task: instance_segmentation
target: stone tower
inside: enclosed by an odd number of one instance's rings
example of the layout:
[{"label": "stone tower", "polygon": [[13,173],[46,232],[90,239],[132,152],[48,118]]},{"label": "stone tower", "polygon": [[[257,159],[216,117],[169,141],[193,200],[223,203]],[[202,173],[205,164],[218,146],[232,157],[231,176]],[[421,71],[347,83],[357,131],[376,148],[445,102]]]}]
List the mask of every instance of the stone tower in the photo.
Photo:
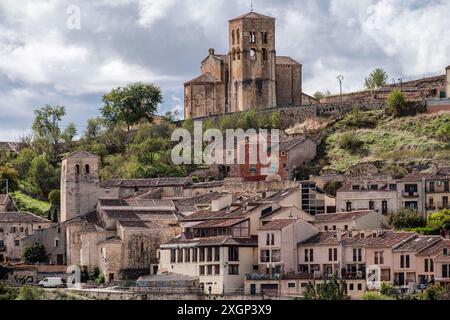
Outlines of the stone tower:
[{"label": "stone tower", "polygon": [[86,214],[94,211],[98,200],[99,180],[99,158],[91,153],[79,151],[71,154],[63,159],[61,169],[61,222],[69,220],[78,216]]},{"label": "stone tower", "polygon": [[229,21],[230,77],[229,99],[231,112],[235,112],[244,111],[253,108],[260,109],[277,107],[276,94],[276,60],[275,37],[275,18],[262,15],[254,12],[246,14]]}]

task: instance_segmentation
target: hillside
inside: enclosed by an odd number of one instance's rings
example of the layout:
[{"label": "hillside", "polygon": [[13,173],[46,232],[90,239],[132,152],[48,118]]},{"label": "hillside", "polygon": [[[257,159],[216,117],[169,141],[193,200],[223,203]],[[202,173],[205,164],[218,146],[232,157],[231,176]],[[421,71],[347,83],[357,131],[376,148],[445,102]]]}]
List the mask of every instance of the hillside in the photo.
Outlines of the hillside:
[{"label": "hillside", "polygon": [[388,166],[393,163],[404,164],[409,166],[419,162],[434,160],[445,162],[450,162],[450,113],[429,115],[430,114],[422,114],[415,116],[399,118],[386,117],[382,111],[361,112],[356,110],[342,120],[330,125],[322,132],[321,143],[319,147],[319,162],[322,168],[344,172],[351,166],[359,163],[379,161]]}]

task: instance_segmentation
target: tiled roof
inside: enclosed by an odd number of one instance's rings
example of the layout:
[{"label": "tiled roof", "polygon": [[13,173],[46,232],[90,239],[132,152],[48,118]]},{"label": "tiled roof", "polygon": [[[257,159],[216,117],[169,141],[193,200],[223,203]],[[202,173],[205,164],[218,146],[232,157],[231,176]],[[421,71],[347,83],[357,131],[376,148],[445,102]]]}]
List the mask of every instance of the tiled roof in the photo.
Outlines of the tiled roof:
[{"label": "tiled roof", "polygon": [[255,12],[251,12],[247,13],[237,17],[230,20],[229,19],[230,23],[232,21],[244,19],[268,19],[275,20],[275,18],[265,15],[260,14]]},{"label": "tiled roof", "polygon": [[194,238],[190,239],[185,237],[180,236],[173,239],[163,244],[166,245],[191,244],[199,246],[225,246],[223,245],[232,246],[258,246],[258,240],[257,236],[253,236],[249,238],[235,238],[231,236],[222,236],[199,238]]},{"label": "tiled roof", "polygon": [[215,192],[211,192],[206,194],[190,197],[191,198],[186,198],[174,200],[174,202],[177,207],[181,205],[210,205],[213,200],[219,199],[223,197],[227,193]]},{"label": "tiled roof", "polygon": [[224,185],[224,181],[211,181],[213,182],[209,182],[197,183],[187,186],[187,188],[191,189],[206,188],[210,188],[221,187]]},{"label": "tiled roof", "polygon": [[69,220],[65,222],[66,224],[85,223],[94,224],[98,224],[99,222],[99,218],[96,211],[80,216],[78,216]]},{"label": "tiled roof", "polygon": [[108,188],[116,187],[133,188],[139,187],[146,188],[168,186],[183,186],[187,185],[191,182],[190,178],[183,177],[181,178],[164,178],[142,179],[122,179],[110,180],[103,183],[102,186]]},{"label": "tiled roof", "polygon": [[215,83],[222,82],[216,78],[210,73],[207,72],[185,83],[186,84],[206,83]]},{"label": "tiled roof", "polygon": [[127,207],[136,208],[142,207],[149,208],[153,208],[156,210],[175,210],[175,206],[172,200],[147,199],[140,200],[138,199],[99,199],[99,203],[102,208],[107,207],[123,207],[123,210],[126,210]]},{"label": "tiled roof", "polygon": [[123,228],[128,229],[132,229],[137,228],[141,229],[143,228],[147,228],[147,226],[144,222],[139,220],[140,221],[120,221],[118,222]]},{"label": "tiled roof", "polygon": [[278,192],[264,200],[270,201],[274,201],[275,202],[283,199],[288,196],[297,191],[301,191],[299,187],[292,187]]},{"label": "tiled roof", "polygon": [[367,215],[368,214],[374,212],[373,210],[365,210],[363,211],[359,211],[345,212],[330,214],[324,214],[316,215],[313,222],[316,223],[336,222],[351,221],[355,220]]},{"label": "tiled roof", "polygon": [[[242,206],[238,206],[231,206],[230,208],[226,208],[219,211],[211,211],[210,209],[206,210],[202,210],[191,215],[183,219],[183,221],[191,221],[214,220],[227,219],[244,218],[247,213]],[[248,209],[249,210],[253,209],[254,207],[249,206]]]},{"label": "tiled roof", "polygon": [[[345,183],[339,190],[338,188],[338,192],[382,192],[380,191],[392,192],[396,193],[398,191],[396,190],[390,190],[389,188],[389,184],[396,184],[396,181],[391,181],[383,180],[385,181],[373,180],[369,180],[368,183],[368,188],[353,189],[354,184],[355,185],[360,185],[361,187],[362,181],[352,181]],[[370,189],[370,185],[378,185],[378,189],[374,190]]]},{"label": "tiled roof", "polygon": [[416,238],[401,245],[394,250],[394,251],[399,252],[404,252],[409,251],[420,252],[429,248],[441,242],[442,238],[439,236],[420,236]]},{"label": "tiled roof", "polygon": [[386,232],[382,235],[373,239],[368,245],[368,247],[375,248],[390,248],[415,238],[417,234],[413,232],[405,232],[390,231]]},{"label": "tiled roof", "polygon": [[242,222],[246,220],[246,218],[235,218],[237,219],[232,219],[212,220],[206,221],[202,223],[198,224],[193,227],[194,229],[205,228],[224,228],[233,226]]},{"label": "tiled roof", "polygon": [[299,243],[298,245],[318,246],[325,245],[337,245],[339,244],[337,240],[336,233],[332,232],[320,232],[315,235],[304,241]]},{"label": "tiled roof", "polygon": [[429,180],[450,180],[450,167],[441,167],[437,169],[437,171],[429,175],[426,179]]},{"label": "tiled roof", "polygon": [[279,65],[302,65],[296,61],[292,58],[287,56],[277,56],[276,59],[276,64]]},{"label": "tiled roof", "polygon": [[3,223],[51,223],[51,221],[38,216],[33,214],[29,212],[0,212],[0,222]]},{"label": "tiled roof", "polygon": [[275,220],[270,222],[266,224],[257,230],[265,231],[266,230],[281,230],[297,221],[293,219],[281,219],[279,220]]},{"label": "tiled roof", "polygon": [[418,172],[414,172],[404,177],[403,179],[399,180],[399,182],[418,182],[422,181],[422,178],[425,178],[429,176],[431,174],[429,173]]}]

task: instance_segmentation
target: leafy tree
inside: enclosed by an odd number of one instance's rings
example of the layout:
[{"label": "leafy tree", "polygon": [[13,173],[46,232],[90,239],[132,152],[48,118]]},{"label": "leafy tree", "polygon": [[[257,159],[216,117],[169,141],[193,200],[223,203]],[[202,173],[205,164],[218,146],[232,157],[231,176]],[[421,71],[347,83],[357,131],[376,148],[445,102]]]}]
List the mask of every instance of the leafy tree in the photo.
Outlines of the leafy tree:
[{"label": "leafy tree", "polygon": [[429,218],[428,223],[429,221],[429,226],[432,227],[437,228],[441,230],[450,230],[450,209],[445,209],[443,210],[438,212],[431,215]]},{"label": "leafy tree", "polygon": [[48,196],[48,201],[49,199],[50,204],[56,206],[60,204],[60,191],[59,189],[55,189],[50,192]]},{"label": "leafy tree", "polygon": [[149,122],[152,123],[159,106],[163,100],[162,94],[160,88],[152,84],[148,84],[137,82],[124,87],[119,87],[114,89],[103,97],[104,106],[101,109],[102,116],[109,121],[115,124],[122,122],[130,126],[134,124],[139,123],[141,119],[145,119]]},{"label": "leafy tree", "polygon": [[15,160],[12,161],[12,164],[17,171],[20,179],[26,179],[28,176],[29,170],[31,166],[31,163],[33,160],[37,155],[36,151],[34,150],[30,147],[29,147],[21,150],[21,151]]},{"label": "leafy tree", "polygon": [[419,299],[422,300],[446,300],[448,296],[448,292],[447,291],[444,287],[436,285],[430,285],[423,293],[419,294]]},{"label": "leafy tree", "polygon": [[318,92],[315,92],[313,96],[315,99],[319,100],[319,101],[325,97],[325,94],[320,91],[316,91]]},{"label": "leafy tree", "polygon": [[399,229],[404,229],[421,228],[426,227],[426,219],[414,211],[406,209],[401,211],[396,214],[391,214],[389,217],[389,222],[394,228]]},{"label": "leafy tree", "polygon": [[304,296],[304,300],[347,300],[350,298],[346,294],[346,288],[347,286],[345,280],[339,280],[334,275],[330,280],[326,280],[318,286],[311,282],[307,285]]},{"label": "leafy tree", "polygon": [[48,195],[50,191],[57,187],[56,177],[55,170],[52,166],[43,155],[42,155],[35,158],[31,163],[31,167],[29,173],[29,178],[30,182],[40,190],[40,195],[44,196]]},{"label": "leafy tree", "polygon": [[389,95],[387,101],[386,114],[392,116],[398,117],[405,116],[409,114],[409,110],[404,93],[399,90],[393,90]]},{"label": "leafy tree", "polygon": [[369,77],[365,79],[365,87],[368,91],[369,90],[377,89],[386,85],[389,77],[387,73],[383,69],[379,68],[377,68],[371,73]]},{"label": "leafy tree", "polygon": [[0,193],[4,192],[6,188],[6,185],[4,180],[7,180],[8,186],[8,190],[9,192],[17,190],[17,186],[19,178],[19,174],[16,169],[12,167],[8,164],[9,165],[0,166]]},{"label": "leafy tree", "polygon": [[[0,283],[0,301],[5,301],[14,300],[16,299],[18,294],[18,290],[14,288],[7,286],[6,284]],[[1,269],[1,265],[0,267]]]},{"label": "leafy tree", "polygon": [[24,249],[22,254],[22,258],[27,264],[44,263],[48,261],[48,259],[45,248],[44,246],[38,243],[36,243]]},{"label": "leafy tree", "polygon": [[72,146],[72,141],[76,134],[76,127],[71,123],[65,130],[61,130],[60,125],[61,120],[66,114],[65,106],[54,106],[46,105],[45,107],[35,110],[35,118],[32,126],[34,139],[33,144],[38,154],[42,154],[47,155],[52,165],[56,166],[60,161],[60,155]]}]

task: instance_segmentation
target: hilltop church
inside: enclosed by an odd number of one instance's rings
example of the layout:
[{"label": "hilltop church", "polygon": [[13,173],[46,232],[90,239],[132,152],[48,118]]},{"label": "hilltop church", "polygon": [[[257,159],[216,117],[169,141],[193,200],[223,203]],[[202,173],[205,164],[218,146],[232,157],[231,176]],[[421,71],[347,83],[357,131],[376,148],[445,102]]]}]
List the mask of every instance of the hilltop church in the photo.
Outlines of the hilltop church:
[{"label": "hilltop church", "polygon": [[244,111],[254,108],[259,110],[279,107],[298,106],[302,105],[302,65],[290,57],[276,55],[275,36],[275,18],[251,12],[229,21],[229,54],[216,54],[214,49],[209,49],[209,55],[201,62],[201,75],[185,84],[184,93],[185,118],[196,118]]}]

